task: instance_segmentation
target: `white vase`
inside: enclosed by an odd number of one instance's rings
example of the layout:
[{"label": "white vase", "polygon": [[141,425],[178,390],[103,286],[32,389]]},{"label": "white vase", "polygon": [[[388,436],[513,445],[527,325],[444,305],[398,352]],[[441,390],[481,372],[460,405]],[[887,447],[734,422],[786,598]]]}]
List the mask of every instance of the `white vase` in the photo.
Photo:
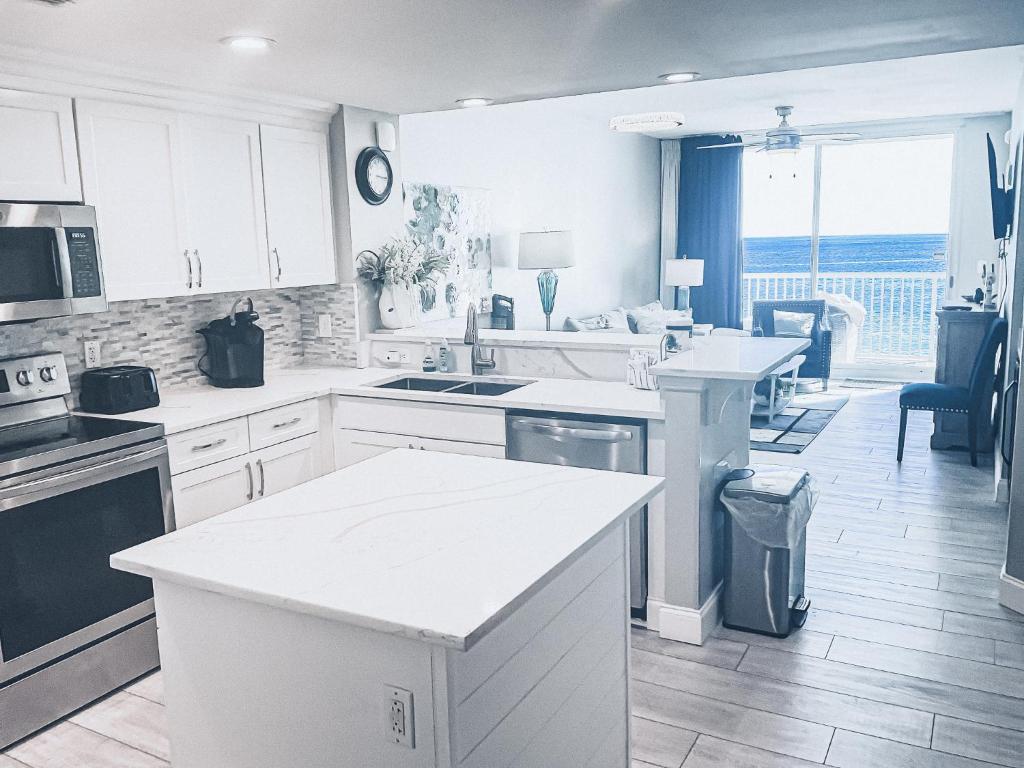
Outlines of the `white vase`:
[{"label": "white vase", "polygon": [[407,328],[417,325],[420,321],[420,304],[419,289],[415,286],[409,287],[402,285],[384,285],[381,289],[379,304],[381,320],[383,327],[389,329]]}]

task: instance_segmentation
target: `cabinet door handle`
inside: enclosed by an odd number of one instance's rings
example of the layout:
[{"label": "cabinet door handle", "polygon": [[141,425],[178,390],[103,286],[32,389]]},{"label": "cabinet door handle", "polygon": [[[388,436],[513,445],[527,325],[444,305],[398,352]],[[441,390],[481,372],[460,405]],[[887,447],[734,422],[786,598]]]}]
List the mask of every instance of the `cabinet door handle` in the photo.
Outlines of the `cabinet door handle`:
[{"label": "cabinet door handle", "polygon": [[203,267],[201,258],[198,249],[194,249],[193,254],[196,259],[198,267],[197,287],[202,288],[203,286]]},{"label": "cabinet door handle", "polygon": [[265,492],[265,473],[263,464],[261,459],[258,459],[256,463],[260,478],[260,485],[258,493],[259,497],[263,497]]},{"label": "cabinet door handle", "polygon": [[303,417],[298,416],[283,422],[277,423],[272,425],[272,429],[276,430],[287,427],[292,426],[301,422]]},{"label": "cabinet door handle", "polygon": [[281,261],[279,253],[276,247],[272,249],[272,251],[275,257],[277,270],[276,273],[276,280],[279,281],[281,280],[282,272]]},{"label": "cabinet door handle", "polygon": [[191,258],[189,256],[188,249],[185,249],[184,253],[184,257],[186,261],[187,265],[187,278],[186,287],[190,290],[193,286],[193,271]]},{"label": "cabinet door handle", "polygon": [[191,446],[192,452],[199,452],[211,449],[223,445],[227,442],[227,438],[220,438],[209,443]]},{"label": "cabinet door handle", "polygon": [[254,494],[254,479],[251,464],[247,462],[245,465],[245,469],[247,474],[248,488],[246,496],[247,501],[253,500]]}]

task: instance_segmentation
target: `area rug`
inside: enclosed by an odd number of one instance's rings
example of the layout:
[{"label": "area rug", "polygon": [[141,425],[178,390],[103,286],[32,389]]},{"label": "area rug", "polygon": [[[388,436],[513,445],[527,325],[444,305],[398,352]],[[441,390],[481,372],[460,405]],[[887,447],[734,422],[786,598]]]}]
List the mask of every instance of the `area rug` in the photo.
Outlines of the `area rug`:
[{"label": "area rug", "polygon": [[824,392],[798,396],[769,423],[766,416],[751,415],[751,450],[795,454],[799,454],[820,434],[849,399],[847,395],[835,395]]}]

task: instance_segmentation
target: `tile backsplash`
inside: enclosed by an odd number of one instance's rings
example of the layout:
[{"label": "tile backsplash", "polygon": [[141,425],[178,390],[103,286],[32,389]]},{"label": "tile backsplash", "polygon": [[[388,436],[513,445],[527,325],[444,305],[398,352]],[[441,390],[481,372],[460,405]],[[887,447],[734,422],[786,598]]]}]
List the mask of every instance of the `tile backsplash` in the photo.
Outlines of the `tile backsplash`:
[{"label": "tile backsplash", "polygon": [[[160,387],[205,382],[196,365],[206,346],[196,330],[216,318],[226,316],[238,294],[214,294],[111,303],[108,312],[0,326],[0,358],[55,351],[65,354],[76,403],[79,379],[84,368],[83,341],[100,341],[102,346],[102,365],[139,364],[154,368]],[[354,366],[356,345],[355,288],[349,284],[251,292],[265,335],[265,368],[270,369],[300,365],[304,360],[313,364]],[[316,317],[317,313],[330,313],[333,320],[333,337],[316,338]]]}]

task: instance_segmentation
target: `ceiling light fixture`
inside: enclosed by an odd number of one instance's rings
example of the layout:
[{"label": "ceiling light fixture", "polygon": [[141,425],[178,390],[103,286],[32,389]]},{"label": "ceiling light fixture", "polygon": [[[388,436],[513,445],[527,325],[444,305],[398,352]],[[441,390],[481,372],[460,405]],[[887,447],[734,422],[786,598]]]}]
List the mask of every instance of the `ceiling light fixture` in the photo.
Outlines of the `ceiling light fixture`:
[{"label": "ceiling light fixture", "polygon": [[241,35],[235,36],[228,36],[221,39],[220,42],[235,50],[244,51],[265,51],[275,45],[277,41],[271,38],[259,36]]},{"label": "ceiling light fixture", "polygon": [[612,131],[628,133],[645,133],[671,130],[681,127],[685,121],[683,114],[676,112],[654,112],[620,116],[614,117],[610,120],[609,127]]},{"label": "ceiling light fixture", "polygon": [[669,83],[682,83],[695,81],[700,78],[700,73],[696,72],[681,72],[677,73],[668,73],[659,76],[659,79]]},{"label": "ceiling light fixture", "polygon": [[481,97],[473,97],[456,100],[456,104],[460,106],[466,108],[481,107],[493,104],[493,99]]}]

